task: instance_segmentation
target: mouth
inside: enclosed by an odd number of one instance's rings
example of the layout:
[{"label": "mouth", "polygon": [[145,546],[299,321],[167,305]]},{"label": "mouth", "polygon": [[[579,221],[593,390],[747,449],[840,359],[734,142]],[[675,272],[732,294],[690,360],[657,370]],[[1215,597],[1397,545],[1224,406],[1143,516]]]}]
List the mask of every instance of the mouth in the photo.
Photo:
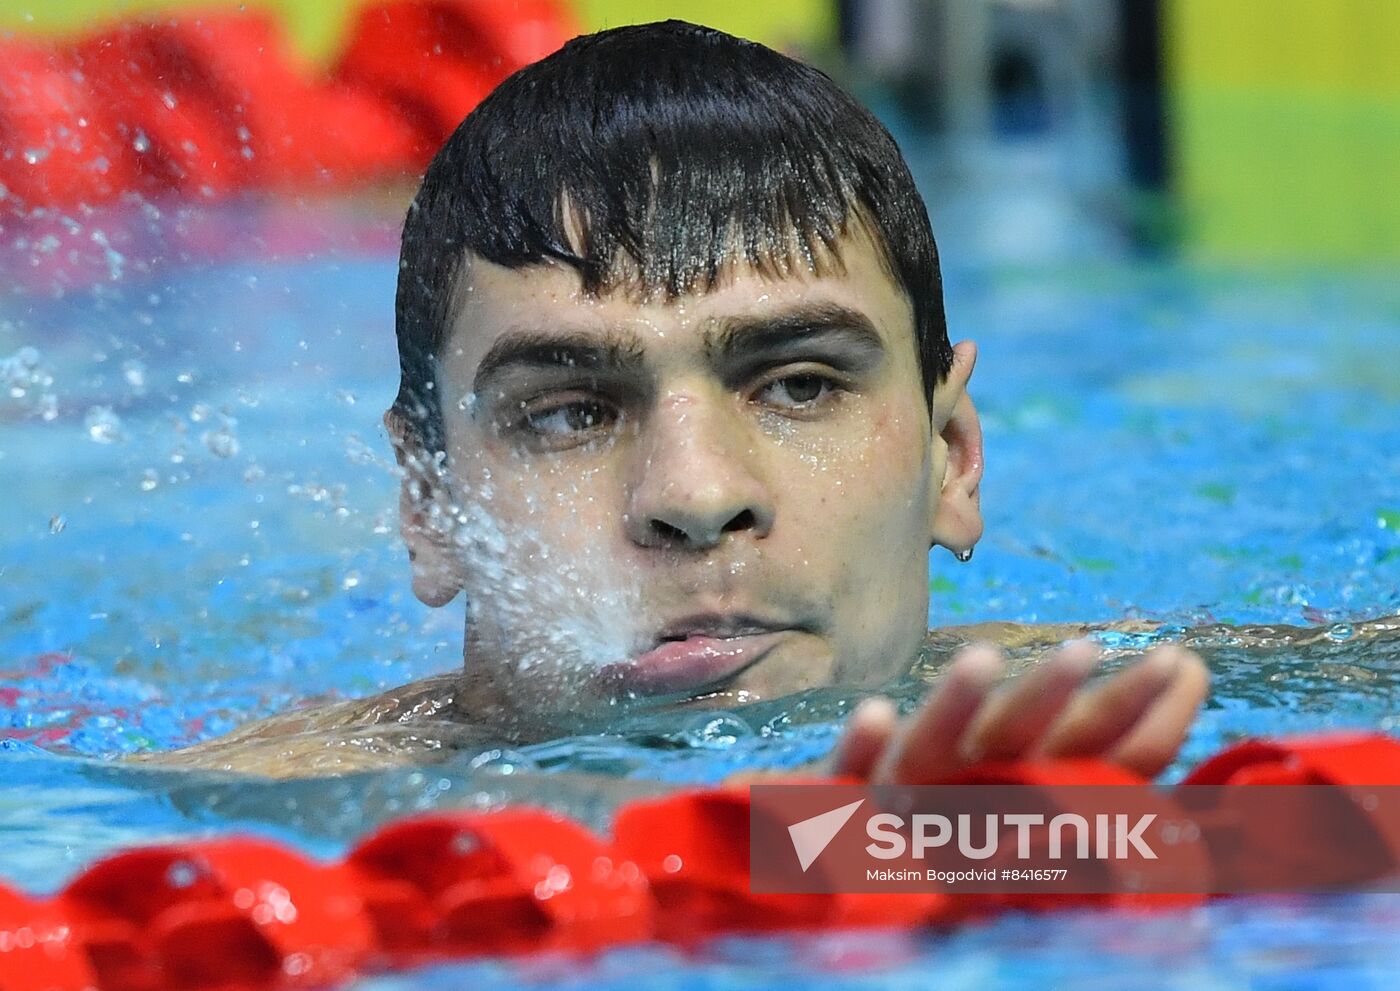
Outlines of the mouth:
[{"label": "mouth", "polygon": [[688,617],[665,626],[647,649],[628,660],[604,668],[604,673],[625,689],[639,695],[657,695],[696,691],[728,680],[759,661],[793,632],[792,628],[747,617],[707,614]]}]

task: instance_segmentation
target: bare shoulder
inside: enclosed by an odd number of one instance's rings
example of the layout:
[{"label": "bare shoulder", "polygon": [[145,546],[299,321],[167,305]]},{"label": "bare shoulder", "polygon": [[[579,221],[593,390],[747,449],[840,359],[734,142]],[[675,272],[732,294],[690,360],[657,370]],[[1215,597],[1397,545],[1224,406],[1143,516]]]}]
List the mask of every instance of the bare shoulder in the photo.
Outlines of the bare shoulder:
[{"label": "bare shoulder", "polygon": [[[1070,640],[1101,633],[1150,634],[1161,629],[1162,623],[1142,620],[1121,620],[1094,624],[1031,624],[996,622],[943,627],[929,632],[927,642],[932,648],[945,650],[973,642],[993,643],[1008,650],[1049,648]],[[1258,624],[1242,625],[1213,624],[1187,628],[1180,633],[1179,640],[1187,646],[1223,645],[1266,648],[1286,644],[1299,645],[1335,637],[1335,627],[1328,625],[1298,626],[1283,624]],[[1349,624],[1349,639],[1400,639],[1400,615],[1392,615]]]},{"label": "bare shoulder", "polygon": [[1097,632],[1150,633],[1157,630],[1161,624],[1138,620],[1123,620],[1109,623],[1091,624],[1066,623],[1054,624],[1030,624],[1007,622],[995,622],[943,627],[930,631],[928,640],[931,645],[947,647],[976,642],[991,643],[1010,650],[1057,646],[1066,641],[1085,637]]},{"label": "bare shoulder", "polygon": [[414,682],[368,698],[312,706],[254,721],[218,738],[176,750],[132,756],[131,760],[171,767],[239,772],[276,777],[320,775],[428,763],[486,735],[481,730],[458,718],[455,703],[459,676],[443,675]]}]

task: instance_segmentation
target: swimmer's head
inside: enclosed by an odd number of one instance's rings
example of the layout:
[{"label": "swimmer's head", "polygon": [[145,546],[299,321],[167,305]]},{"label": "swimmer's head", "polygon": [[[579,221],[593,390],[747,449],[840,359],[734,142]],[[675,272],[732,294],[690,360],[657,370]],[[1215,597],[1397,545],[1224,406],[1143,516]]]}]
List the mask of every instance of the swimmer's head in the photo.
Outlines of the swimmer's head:
[{"label": "swimmer's head", "polygon": [[[402,510],[420,598],[438,605],[465,588],[470,606],[468,644],[504,677],[559,651],[569,625],[589,629],[590,649],[566,681],[650,694],[727,690],[769,695],[836,680],[868,681],[891,674],[912,657],[927,622],[927,548],[967,549],[979,537],[980,432],[965,389],[973,351],[948,344],[935,245],[923,202],[889,132],[822,73],[761,46],[693,25],[670,22],[616,29],[578,39],[506,80],[466,118],[432,162],[405,222],[396,308],[402,387],[387,420],[406,471]],[[562,613],[561,637],[538,634]]]}]

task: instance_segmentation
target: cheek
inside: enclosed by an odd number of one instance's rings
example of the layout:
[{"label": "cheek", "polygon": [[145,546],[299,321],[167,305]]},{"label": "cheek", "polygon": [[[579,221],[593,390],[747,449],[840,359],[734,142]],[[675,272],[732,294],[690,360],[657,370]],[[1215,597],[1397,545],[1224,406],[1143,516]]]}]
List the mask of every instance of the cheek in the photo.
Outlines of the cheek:
[{"label": "cheek", "polygon": [[517,456],[513,451],[456,444],[451,461],[452,475],[458,481],[455,492],[469,521],[464,533],[470,549],[513,560],[517,571],[531,571],[586,559],[617,527],[611,472],[596,458],[583,463],[566,457],[545,462]]},{"label": "cheek", "polygon": [[921,520],[927,507],[928,444],[920,419],[907,411],[885,408],[863,422],[851,435],[828,441],[828,456],[809,460],[807,486],[820,494],[819,505],[845,519],[866,534],[906,527],[910,520]]}]

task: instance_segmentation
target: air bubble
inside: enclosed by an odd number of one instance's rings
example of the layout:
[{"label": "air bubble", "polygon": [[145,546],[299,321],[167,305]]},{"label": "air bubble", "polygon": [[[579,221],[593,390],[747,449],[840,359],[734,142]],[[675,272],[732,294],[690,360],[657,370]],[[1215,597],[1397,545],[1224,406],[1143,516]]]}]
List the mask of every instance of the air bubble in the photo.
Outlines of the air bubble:
[{"label": "air bubble", "polygon": [[49,521],[49,532],[56,535],[62,532],[66,527],[67,523],[66,519],[63,515],[59,514],[51,517]]}]

